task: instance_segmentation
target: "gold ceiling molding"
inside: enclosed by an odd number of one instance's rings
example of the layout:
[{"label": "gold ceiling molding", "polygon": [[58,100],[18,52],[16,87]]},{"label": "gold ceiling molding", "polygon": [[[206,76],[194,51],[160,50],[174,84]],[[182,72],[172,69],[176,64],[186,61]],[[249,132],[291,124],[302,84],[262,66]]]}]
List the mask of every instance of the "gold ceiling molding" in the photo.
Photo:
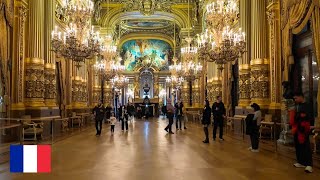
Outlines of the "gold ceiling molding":
[{"label": "gold ceiling molding", "polygon": [[122,36],[119,42],[118,47],[122,47],[122,45],[126,42],[130,40],[143,39],[155,39],[162,40],[166,42],[172,47],[173,47],[173,41],[171,37],[169,36],[157,33],[158,34],[150,33],[136,33],[132,34],[124,35],[123,38]]},{"label": "gold ceiling molding", "polygon": [[161,20],[165,20],[169,21],[174,22],[180,27],[187,27],[187,21],[185,21],[187,18],[186,14],[182,13],[184,12],[179,10],[174,9],[172,10],[174,13],[161,12],[157,12],[153,15],[149,16],[145,16],[141,15],[138,11],[134,12],[122,12],[121,8],[115,8],[117,9],[110,10],[109,14],[107,13],[102,16],[101,25],[103,27],[113,27],[120,23],[121,21],[126,20],[139,19],[140,21]]}]

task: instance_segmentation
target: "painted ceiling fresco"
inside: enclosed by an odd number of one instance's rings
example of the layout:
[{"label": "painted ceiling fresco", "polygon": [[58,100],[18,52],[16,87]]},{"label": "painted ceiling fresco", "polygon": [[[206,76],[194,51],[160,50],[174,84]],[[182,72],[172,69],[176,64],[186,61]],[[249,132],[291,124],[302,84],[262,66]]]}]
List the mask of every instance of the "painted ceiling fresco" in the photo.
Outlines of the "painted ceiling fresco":
[{"label": "painted ceiling fresco", "polygon": [[171,24],[167,23],[169,22],[163,21],[164,22],[158,21],[159,22],[153,21],[155,22],[147,21],[143,22],[139,21],[129,21],[127,24],[127,26],[132,27],[142,27],[140,28],[147,27],[154,28],[165,27]]},{"label": "painted ceiling fresco", "polygon": [[124,64],[126,68],[126,70],[130,71],[135,70],[135,69],[146,65],[154,67],[160,70],[167,70],[172,58],[172,49],[170,45],[166,42],[161,40],[152,39],[148,39],[146,40],[130,40],[124,43],[122,47],[122,52],[121,54],[124,61]]}]

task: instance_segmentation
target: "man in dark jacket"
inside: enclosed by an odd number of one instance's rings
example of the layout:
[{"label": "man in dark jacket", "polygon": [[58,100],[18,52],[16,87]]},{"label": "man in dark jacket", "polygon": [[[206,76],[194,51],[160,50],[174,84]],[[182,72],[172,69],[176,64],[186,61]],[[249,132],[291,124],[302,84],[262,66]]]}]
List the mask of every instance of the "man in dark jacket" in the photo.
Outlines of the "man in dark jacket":
[{"label": "man in dark jacket", "polygon": [[95,116],[95,120],[96,132],[97,130],[96,136],[100,136],[101,135],[102,127],[102,122],[104,118],[105,113],[105,109],[101,103],[98,104],[98,105],[94,107],[93,111],[92,111]]},{"label": "man in dark jacket", "polygon": [[295,167],[300,168],[305,168],[305,172],[310,173],[312,173],[313,169],[312,166],[313,168],[312,152],[310,143],[309,136],[311,132],[310,127],[312,117],[310,112],[310,108],[306,102],[305,101],[303,93],[297,93],[294,95],[294,99],[296,104],[295,110],[290,111],[290,124],[292,127],[292,134],[294,135],[294,139],[296,152],[297,163],[294,164]]},{"label": "man in dark jacket", "polygon": [[223,105],[221,96],[217,96],[217,101],[213,104],[212,109],[213,116],[214,120],[213,139],[214,141],[216,138],[216,132],[219,125],[219,137],[222,142],[223,140],[223,125],[226,113],[226,110],[224,104]]}]

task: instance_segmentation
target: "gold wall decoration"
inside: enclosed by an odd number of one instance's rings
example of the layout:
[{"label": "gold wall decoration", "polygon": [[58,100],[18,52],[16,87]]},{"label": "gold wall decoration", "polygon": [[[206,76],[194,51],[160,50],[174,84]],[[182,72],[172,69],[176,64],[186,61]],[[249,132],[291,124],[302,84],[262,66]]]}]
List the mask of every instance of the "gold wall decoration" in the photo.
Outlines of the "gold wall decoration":
[{"label": "gold wall decoration", "polygon": [[26,69],[25,72],[25,95],[26,101],[25,99],[26,106],[33,106],[35,107],[44,106],[44,89],[45,91],[44,82],[44,61],[40,59],[36,58],[32,58],[32,59],[28,58],[25,62]]},{"label": "gold wall decoration", "polygon": [[251,101],[257,103],[261,106],[265,108],[269,106],[270,101],[269,97],[269,85],[270,87],[269,80],[269,61],[266,59],[257,59],[251,61],[251,77],[250,82],[251,80],[251,94],[250,92]]},{"label": "gold wall decoration", "polygon": [[280,21],[280,4],[279,0],[270,0],[269,3],[267,7],[267,18],[269,26],[269,42],[270,70],[270,91],[271,101],[270,108],[273,109],[280,109],[281,107],[281,98],[282,100],[281,93],[281,84],[282,80],[281,75],[281,42]]},{"label": "gold wall decoration", "polygon": [[72,83],[72,103],[74,107],[80,106],[78,105],[81,104],[82,99],[81,101],[82,96],[81,91],[82,82],[79,76],[77,76],[73,78]]},{"label": "gold wall decoration", "polygon": [[251,96],[250,95],[251,91],[250,72],[250,65],[248,64],[240,64],[239,67],[239,106],[244,107],[248,106],[250,104],[250,100]]},{"label": "gold wall decoration", "polygon": [[54,64],[47,64],[45,65],[44,78],[44,87],[45,89],[44,94],[45,102],[47,106],[56,106],[56,86],[56,81],[55,68]]}]

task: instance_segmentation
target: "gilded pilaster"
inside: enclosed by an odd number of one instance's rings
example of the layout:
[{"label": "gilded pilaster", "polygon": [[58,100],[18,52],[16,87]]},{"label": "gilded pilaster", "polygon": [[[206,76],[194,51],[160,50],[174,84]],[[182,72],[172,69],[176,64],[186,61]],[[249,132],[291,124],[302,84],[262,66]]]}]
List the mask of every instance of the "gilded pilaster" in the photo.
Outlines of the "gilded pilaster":
[{"label": "gilded pilaster", "polygon": [[25,105],[29,107],[43,107],[44,105],[44,45],[44,2],[46,1],[40,0],[29,0],[29,28],[28,41],[29,39],[28,46],[28,57],[25,62]]},{"label": "gilded pilaster", "polygon": [[48,64],[45,64],[44,79],[45,79],[44,84],[44,89],[45,87],[44,94],[45,102],[46,106],[51,107],[55,107],[56,105],[56,82],[55,69],[55,65],[50,63],[46,63]]},{"label": "gilded pilaster", "polygon": [[251,63],[250,61],[251,69],[251,102],[255,102],[264,108],[268,107],[270,102],[269,95],[269,61],[267,58],[267,37],[266,14],[266,0],[255,0],[251,2],[251,8],[252,12],[251,17],[251,35],[252,33],[251,42]]},{"label": "gilded pilaster", "polygon": [[81,107],[81,90],[82,82],[81,77],[77,76],[75,76],[74,78],[73,76],[72,83],[72,104],[73,108],[77,108]]},{"label": "gilded pilaster", "polygon": [[103,101],[104,106],[111,105],[112,103],[112,87],[110,83],[109,82],[105,82],[104,89],[104,103]]},{"label": "gilded pilaster", "polygon": [[16,83],[12,83],[12,99],[11,110],[15,110],[24,109],[24,74],[25,44],[25,40],[24,42],[25,34],[25,24],[27,16],[27,9],[25,4],[22,4],[20,1],[15,4],[15,13],[13,33],[13,42],[15,42],[14,46],[13,47],[13,56],[12,67],[13,65],[12,72],[13,70],[12,77],[12,82],[18,82]]},{"label": "gilded pilaster", "polygon": [[250,49],[251,43],[251,29],[250,24],[251,26],[251,4],[250,0],[240,0],[240,26],[242,30],[246,35],[246,50],[243,55],[239,60],[239,102],[238,106],[241,107],[247,107],[250,103],[250,73],[251,47]]},{"label": "gilded pilaster", "polygon": [[96,75],[94,76],[94,80],[93,95],[93,105],[94,105],[98,104],[101,96],[101,89],[99,81],[99,79],[98,75]]},{"label": "gilded pilaster", "polygon": [[154,91],[153,92],[154,98],[159,98],[159,76],[158,75],[154,75]]},{"label": "gilded pilaster", "polygon": [[183,86],[181,90],[181,94],[180,98],[181,96],[181,101],[183,102],[184,106],[189,106],[190,93],[189,90],[189,84],[186,80],[183,84]]},{"label": "gilded pilaster", "polygon": [[269,62],[267,59],[259,59],[255,60],[252,60],[251,63],[251,101],[257,103],[261,106],[265,108],[267,108],[268,107],[270,102],[269,97],[269,65],[270,67]]},{"label": "gilded pilaster", "polygon": [[237,106],[243,107],[247,107],[250,103],[251,99],[250,98],[251,87],[250,76],[250,65],[248,64],[240,64],[239,67],[239,105]]},{"label": "gilded pilaster", "polygon": [[200,105],[200,92],[199,79],[195,79],[197,80],[193,81],[192,92],[192,106],[195,107],[199,107]]},{"label": "gilded pilaster", "polygon": [[282,88],[281,81],[281,48],[280,15],[280,4],[279,0],[269,0],[269,4],[267,7],[267,17],[269,25],[269,39],[270,67],[270,92],[271,100],[270,109],[281,109],[281,86]]},{"label": "gilded pilaster", "polygon": [[51,107],[55,107],[56,105],[56,90],[55,69],[55,58],[53,53],[51,50],[51,33],[53,29],[54,25],[55,13],[55,0],[48,0],[50,1],[45,1],[45,21],[46,23],[44,27],[44,50],[45,70],[45,102],[46,106]]},{"label": "gilded pilaster", "polygon": [[134,95],[136,99],[139,99],[140,97],[140,82],[139,75],[136,75],[135,78],[135,86],[134,84],[135,88],[134,87],[135,91],[134,89]]}]

